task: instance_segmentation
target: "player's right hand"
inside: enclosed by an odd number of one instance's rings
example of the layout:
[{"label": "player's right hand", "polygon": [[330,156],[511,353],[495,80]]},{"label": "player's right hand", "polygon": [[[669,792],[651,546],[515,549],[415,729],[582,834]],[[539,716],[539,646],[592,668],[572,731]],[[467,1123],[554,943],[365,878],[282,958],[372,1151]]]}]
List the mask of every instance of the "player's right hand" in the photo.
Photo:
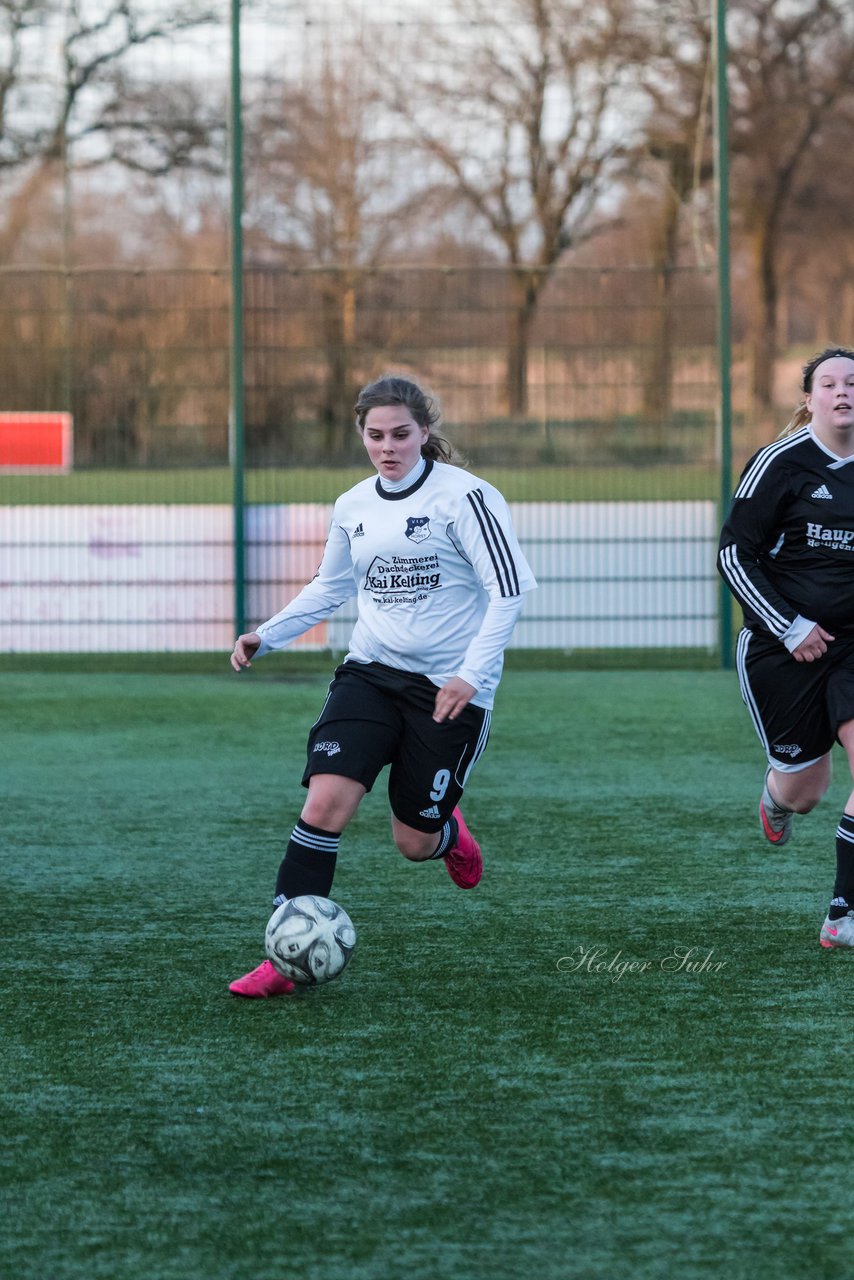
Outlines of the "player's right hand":
[{"label": "player's right hand", "polygon": [[251,661],[261,644],[261,637],[256,633],[252,632],[239,636],[235,644],[230,660],[233,669],[238,672],[251,666]]}]

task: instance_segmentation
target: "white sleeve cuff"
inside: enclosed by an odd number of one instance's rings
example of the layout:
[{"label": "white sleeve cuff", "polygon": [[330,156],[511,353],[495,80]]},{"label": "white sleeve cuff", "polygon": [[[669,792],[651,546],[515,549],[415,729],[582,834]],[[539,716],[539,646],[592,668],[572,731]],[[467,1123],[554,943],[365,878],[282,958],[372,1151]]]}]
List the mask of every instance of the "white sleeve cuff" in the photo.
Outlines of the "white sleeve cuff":
[{"label": "white sleeve cuff", "polygon": [[810,620],[799,615],[780,638],[790,653],[794,651],[806,638],[816,625],[815,621]]}]

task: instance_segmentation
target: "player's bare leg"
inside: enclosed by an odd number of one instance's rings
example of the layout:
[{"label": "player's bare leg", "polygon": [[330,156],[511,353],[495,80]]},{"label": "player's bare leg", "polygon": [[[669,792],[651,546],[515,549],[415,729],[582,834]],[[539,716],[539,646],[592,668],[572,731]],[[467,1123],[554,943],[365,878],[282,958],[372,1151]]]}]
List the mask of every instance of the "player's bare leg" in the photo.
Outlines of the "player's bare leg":
[{"label": "player's bare leg", "polygon": [[308,795],[300,817],[312,825],[327,830],[341,832],[355,814],[366,792],[362,784],[350,778],[333,774],[315,774],[309,780]]},{"label": "player's bare leg", "polygon": [[804,769],[790,772],[768,768],[759,807],[759,814],[763,833],[768,841],[777,846],[785,844],[791,836],[794,813],[805,814],[813,809],[825,793],[830,783],[831,771],[831,759],[829,754],[815,761]]},{"label": "player's bare leg", "polygon": [[[300,817],[293,830],[277,877],[275,905],[302,894],[313,894],[323,898],[330,895],[341,832],[355,813],[365,793],[365,786],[349,778],[331,774],[317,774],[310,778],[307,798]],[[257,998],[293,994],[294,983],[279,975],[268,959],[256,968],[231,984],[229,988],[234,995]]]},{"label": "player's bare leg", "polygon": [[395,842],[402,855],[412,861],[420,862],[435,859],[443,859],[449,874],[458,887],[466,889],[476,887],[482,876],[482,858],[480,848],[469,831],[459,808],[455,808],[452,816],[439,833],[425,833],[412,828],[392,816],[392,829]]}]

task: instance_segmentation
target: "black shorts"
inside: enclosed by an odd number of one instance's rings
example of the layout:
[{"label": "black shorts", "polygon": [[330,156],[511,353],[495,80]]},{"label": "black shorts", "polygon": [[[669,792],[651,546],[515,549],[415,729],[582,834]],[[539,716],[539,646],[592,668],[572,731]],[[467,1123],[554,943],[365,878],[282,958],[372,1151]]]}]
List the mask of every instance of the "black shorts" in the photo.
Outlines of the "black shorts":
[{"label": "black shorts", "polygon": [[370,792],[382,768],[390,764],[388,792],[393,815],[406,825],[426,833],[440,830],[458,803],[469,775],[486,747],[492,713],[470,704],[456,718],[439,724],[432,717],[438,687],[422,675],[404,672],[376,663],[345,662],[336,671],[320,716],[309,733],[307,765],[302,780],[304,787],[315,774],[334,774],[357,780]]},{"label": "black shorts", "polygon": [[744,629],[739,634],[737,648],[737,666],[741,692],[769,761],[775,769],[787,772],[799,771],[828,753],[836,741],[839,725],[854,718],[854,639],[838,639],[828,644],[828,651],[823,657],[810,663],[796,661],[779,641],[765,634]]}]

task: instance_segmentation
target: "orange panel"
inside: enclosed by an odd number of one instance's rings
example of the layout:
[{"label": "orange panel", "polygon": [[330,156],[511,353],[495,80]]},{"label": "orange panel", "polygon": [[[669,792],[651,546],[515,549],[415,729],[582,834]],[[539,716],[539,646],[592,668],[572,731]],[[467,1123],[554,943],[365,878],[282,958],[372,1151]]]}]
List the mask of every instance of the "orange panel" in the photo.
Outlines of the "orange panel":
[{"label": "orange panel", "polygon": [[0,469],[28,471],[49,470],[67,471],[71,469],[72,457],[72,418],[68,413],[0,413]]}]

